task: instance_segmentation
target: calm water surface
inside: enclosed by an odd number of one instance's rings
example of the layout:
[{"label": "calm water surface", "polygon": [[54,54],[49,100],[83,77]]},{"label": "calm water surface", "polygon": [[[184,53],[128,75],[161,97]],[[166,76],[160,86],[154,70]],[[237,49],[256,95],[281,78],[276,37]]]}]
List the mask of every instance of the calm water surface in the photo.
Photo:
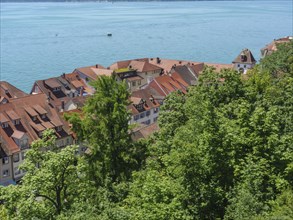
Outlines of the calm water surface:
[{"label": "calm water surface", "polygon": [[[59,75],[64,72],[71,72],[77,67],[92,65],[97,63],[107,66],[118,60],[145,57],[159,57],[211,62],[230,63],[244,47],[251,49],[257,59],[259,56],[259,49],[275,38],[292,35],[292,0],[287,1],[262,1],[178,2],[144,2],[100,3],[96,2],[78,3],[1,3],[1,80],[5,80],[24,90],[29,92],[34,81]],[[107,37],[107,33],[112,33],[112,37]]]}]

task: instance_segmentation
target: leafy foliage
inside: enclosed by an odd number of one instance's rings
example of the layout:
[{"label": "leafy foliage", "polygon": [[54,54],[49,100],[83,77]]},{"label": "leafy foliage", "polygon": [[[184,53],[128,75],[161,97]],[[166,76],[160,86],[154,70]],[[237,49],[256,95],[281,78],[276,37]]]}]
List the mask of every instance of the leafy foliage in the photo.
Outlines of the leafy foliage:
[{"label": "leafy foliage", "polygon": [[129,115],[127,108],[129,95],[125,84],[116,82],[115,77],[102,77],[92,84],[96,92],[87,102],[81,113],[65,116],[71,123],[76,134],[89,148],[89,152],[78,158],[75,153],[76,147],[70,147],[60,150],[53,145],[55,140],[49,130],[42,139],[34,143],[23,167],[27,172],[21,185],[1,188],[0,200],[5,202],[0,207],[0,218],[5,219],[118,219],[122,220],[131,219],[237,219],[272,220],[293,218],[292,196],[293,176],[293,74],[292,43],[279,46],[278,51],[263,59],[260,64],[244,76],[233,70],[224,70],[218,73],[212,67],[206,67],[199,79],[197,86],[190,88],[188,94],[184,95],[178,91],[169,95],[161,109],[159,121],[160,131],[148,140],[135,143],[131,142],[128,123]]}]

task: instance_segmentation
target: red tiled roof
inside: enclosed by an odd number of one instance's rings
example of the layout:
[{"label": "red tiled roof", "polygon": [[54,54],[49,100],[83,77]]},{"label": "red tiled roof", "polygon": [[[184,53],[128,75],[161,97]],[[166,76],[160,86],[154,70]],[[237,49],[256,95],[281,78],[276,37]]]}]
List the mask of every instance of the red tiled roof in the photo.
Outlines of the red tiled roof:
[{"label": "red tiled roof", "polygon": [[20,139],[24,136],[25,133],[21,131],[15,130],[14,131],[12,135],[13,138]]},{"label": "red tiled roof", "polygon": [[143,138],[147,138],[155,132],[159,130],[159,128],[157,124],[158,123],[153,123],[150,125],[141,125],[133,131],[131,135],[132,139],[132,140],[136,141]]},{"label": "red tiled roof", "polygon": [[[235,59],[232,63],[243,63],[252,64],[256,63],[256,61],[251,52],[249,49],[244,49]],[[243,57],[244,59],[241,58]]]},{"label": "red tiled roof", "polygon": [[[56,127],[51,123],[53,122],[63,127],[63,133],[55,132],[60,137],[65,137],[70,135],[69,125],[59,116],[55,108],[49,105],[46,99],[46,95],[42,93],[39,94],[23,96],[25,97],[11,99],[9,103],[1,105],[0,112],[0,120],[8,122],[9,127],[0,127],[1,139],[2,144],[1,145],[5,152],[9,155],[20,150],[13,139],[14,138],[18,138],[24,133],[29,137],[29,143],[39,138],[39,133],[47,128],[51,128]],[[21,119],[20,124],[13,124],[12,121],[18,117],[15,117],[14,113]],[[46,112],[47,117],[44,119],[39,116],[38,112],[41,114]],[[34,122],[30,116],[37,116],[37,118]]]},{"label": "red tiled roof", "polygon": [[132,104],[127,108],[131,110],[133,115],[138,114],[140,110],[136,109],[135,105],[141,104],[141,101],[144,101],[142,111],[143,111],[157,107],[161,106],[160,105],[148,91],[149,90],[141,89],[142,90],[133,91],[130,98]]},{"label": "red tiled roof", "polygon": [[47,111],[39,105],[34,105],[33,107],[38,113],[42,115],[43,114],[47,114]]},{"label": "red tiled roof", "polygon": [[26,93],[15,87],[9,83],[5,81],[0,81],[0,95],[1,99],[6,98],[8,100],[12,99],[13,98],[17,98],[22,97],[27,95]]},{"label": "red tiled roof", "polygon": [[213,67],[216,69],[216,72],[219,72],[223,69],[233,69],[233,64],[226,64],[212,63],[205,63],[205,65]]},{"label": "red tiled roof", "polygon": [[44,83],[51,88],[56,88],[61,87],[60,83],[57,82],[55,78],[49,78],[51,79],[44,80]]},{"label": "red tiled roof", "polygon": [[2,113],[0,113],[0,122],[3,123],[9,122],[9,119]]},{"label": "red tiled roof", "polygon": [[21,118],[14,112],[16,111],[10,110],[8,111],[6,111],[6,113],[9,117],[11,120],[16,120]]},{"label": "red tiled roof", "polygon": [[38,115],[38,113],[32,108],[30,106],[26,106],[25,108],[24,106],[25,111],[31,116],[34,117]]},{"label": "red tiled roof", "polygon": [[81,82],[77,80],[73,80],[72,82],[71,80],[71,84],[76,88],[84,87],[83,86],[83,82],[82,84]]},{"label": "red tiled roof", "polygon": [[179,65],[197,65],[202,63],[203,62],[187,61],[183,60],[179,60],[163,59],[159,58],[159,63],[157,62],[157,58],[150,58],[149,61],[149,63],[153,64],[163,69],[164,69],[165,72],[170,72],[172,68],[173,67]]}]

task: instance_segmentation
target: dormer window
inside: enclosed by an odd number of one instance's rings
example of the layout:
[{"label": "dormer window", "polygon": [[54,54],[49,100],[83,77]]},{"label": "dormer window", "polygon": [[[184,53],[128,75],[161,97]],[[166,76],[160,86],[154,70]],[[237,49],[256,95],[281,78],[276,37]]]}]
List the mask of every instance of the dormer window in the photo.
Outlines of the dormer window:
[{"label": "dormer window", "polygon": [[42,119],[46,119],[46,114],[42,114],[41,117]]},{"label": "dormer window", "polygon": [[54,92],[60,91],[61,88],[60,87],[56,87],[54,88],[53,89]]},{"label": "dormer window", "polygon": [[37,119],[37,116],[33,116],[32,119],[34,121],[38,120]]},{"label": "dormer window", "polygon": [[58,132],[62,131],[62,126],[57,126],[56,129],[57,133]]},{"label": "dormer window", "polygon": [[13,124],[15,125],[19,125],[20,123],[20,119],[16,119],[18,120],[13,120]]},{"label": "dormer window", "polygon": [[7,128],[9,126],[8,123],[9,122],[5,122],[1,124],[2,128]]}]

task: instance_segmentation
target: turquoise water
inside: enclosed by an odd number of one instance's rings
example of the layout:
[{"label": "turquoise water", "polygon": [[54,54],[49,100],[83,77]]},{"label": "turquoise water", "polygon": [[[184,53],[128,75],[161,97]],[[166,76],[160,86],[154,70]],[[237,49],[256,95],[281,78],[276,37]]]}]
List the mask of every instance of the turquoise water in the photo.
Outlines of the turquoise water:
[{"label": "turquoise water", "polygon": [[[26,91],[30,91],[33,82],[38,79],[43,79],[73,71],[77,67],[92,65],[98,63],[108,67],[114,61],[142,57],[158,57],[199,61],[226,63],[230,63],[243,48],[250,48],[257,59],[260,54],[259,49],[275,38],[292,35],[292,0],[286,1],[224,1],[210,2],[206,1],[192,2],[141,2],[101,3],[97,2],[77,3],[1,3],[1,80],[5,80]],[[112,33],[112,37],[107,37],[107,33]]]}]

